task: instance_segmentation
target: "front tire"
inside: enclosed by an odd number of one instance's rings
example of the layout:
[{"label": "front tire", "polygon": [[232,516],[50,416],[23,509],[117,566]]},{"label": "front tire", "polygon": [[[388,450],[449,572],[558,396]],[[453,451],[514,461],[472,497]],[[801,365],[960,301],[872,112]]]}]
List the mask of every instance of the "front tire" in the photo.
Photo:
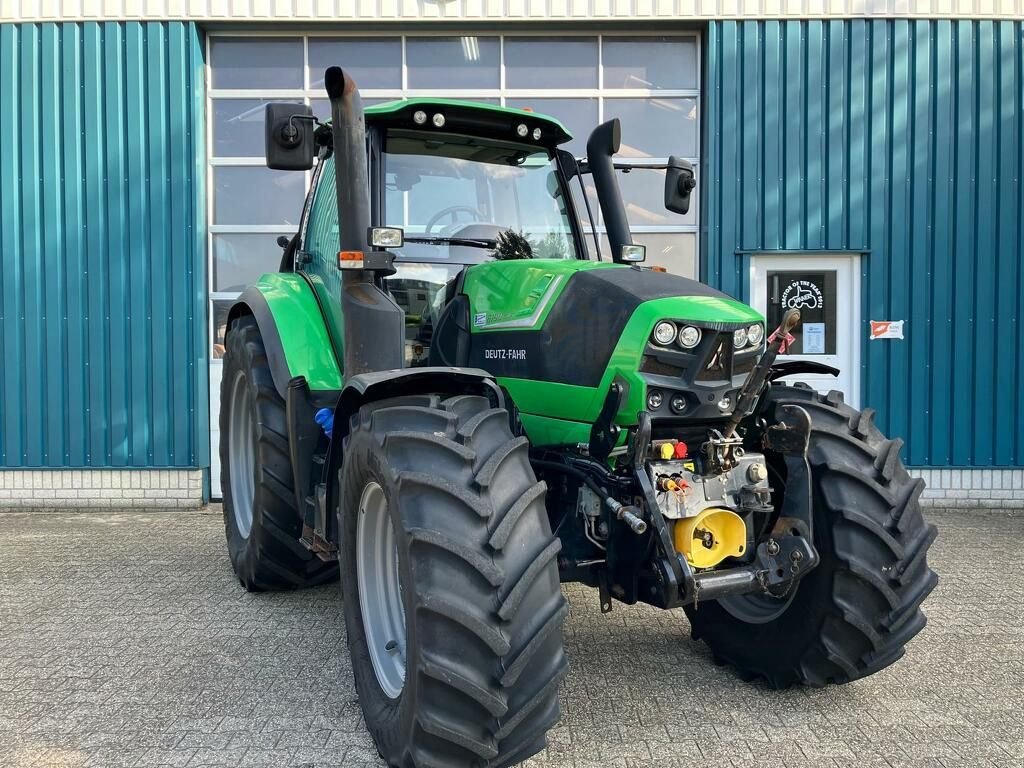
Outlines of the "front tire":
[{"label": "front tire", "polygon": [[769,424],[784,420],[783,405],[804,407],[812,419],[808,454],[813,486],[814,543],[821,559],[817,567],[800,580],[786,598],[744,596],[686,607],[694,638],[706,641],[717,663],[733,665],[744,679],[762,678],[774,688],[800,683],[815,686],[848,682],[877,672],[903,656],[906,643],[924,628],[926,619],[919,607],[937,583],[937,576],[927,565],[926,553],[936,535],[935,527],[925,522],[917,500],[925,484],[910,477],[899,457],[902,441],[888,439],[875,427],[871,409],[859,413],[844,403],[840,392],[822,395],[805,386],[775,385],[768,392],[761,413]]},{"label": "front tire", "polygon": [[526,439],[511,436],[507,411],[491,407],[485,397],[465,396],[444,400],[431,396],[385,401],[363,407],[351,423],[340,480],[339,530],[343,605],[354,676],[367,727],[387,765],[402,768],[454,768],[511,766],[544,748],[546,731],[559,719],[558,684],[568,669],[561,632],[568,605],[561,593],[555,559],[561,545],[552,535],[544,504],[545,487],[530,468]]},{"label": "front tire", "polygon": [[289,455],[284,401],[275,388],[261,335],[254,317],[247,315],[235,319],[228,330],[221,387],[220,440],[221,476],[225,530],[231,564],[241,584],[249,591],[299,588],[320,585],[336,578],[336,563],[321,561],[301,544],[301,515],[296,507],[293,475]]}]

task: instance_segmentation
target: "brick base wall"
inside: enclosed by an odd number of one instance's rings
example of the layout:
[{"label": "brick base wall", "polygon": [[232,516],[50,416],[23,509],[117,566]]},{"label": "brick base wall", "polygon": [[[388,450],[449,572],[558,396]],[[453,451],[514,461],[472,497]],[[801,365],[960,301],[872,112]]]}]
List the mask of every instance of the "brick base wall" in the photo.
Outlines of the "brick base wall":
[{"label": "brick base wall", "polygon": [[0,510],[42,509],[60,511],[72,509],[193,509],[203,506],[203,469],[146,469],[76,470],[0,470]]},{"label": "brick base wall", "polygon": [[1002,469],[945,469],[909,468],[910,475],[923,478],[927,486],[921,497],[922,506],[933,508],[943,508],[956,509],[960,508],[1006,510],[1024,510],[1024,468]]},{"label": "brick base wall", "polygon": [[[123,469],[119,470],[0,470],[0,509],[40,509],[63,510],[79,508],[192,509],[203,506],[203,471],[199,469]],[[1024,468],[1004,469],[944,469],[910,468],[911,475],[925,479],[927,487],[921,498],[922,505],[931,508],[978,508],[1000,510],[1024,510]]]}]

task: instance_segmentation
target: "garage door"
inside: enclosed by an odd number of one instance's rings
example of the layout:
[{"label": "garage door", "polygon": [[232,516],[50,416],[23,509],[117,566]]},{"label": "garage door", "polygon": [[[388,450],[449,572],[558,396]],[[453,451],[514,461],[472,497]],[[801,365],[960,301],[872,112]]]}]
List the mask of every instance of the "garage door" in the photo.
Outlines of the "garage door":
[{"label": "garage door", "polygon": [[[558,117],[575,137],[568,149],[582,157],[590,130],[604,120],[619,117],[624,128],[621,157],[641,165],[663,162],[670,153],[688,158],[699,170],[700,50],[698,35],[631,34],[422,36],[342,37],[335,35],[209,35],[208,127],[211,337],[212,484],[215,497],[219,495],[217,414],[225,315],[235,297],[262,273],[276,269],[282,255],[276,238],[296,231],[309,174],[267,170],[263,159],[263,105],[270,100],[311,104],[318,117],[330,114],[323,90],[323,71],[338,63],[353,75],[367,104],[414,96],[461,98],[530,109]],[[619,177],[635,238],[648,246],[649,261],[681,274],[696,276],[698,205],[684,218],[663,210],[663,171],[639,168]]]}]

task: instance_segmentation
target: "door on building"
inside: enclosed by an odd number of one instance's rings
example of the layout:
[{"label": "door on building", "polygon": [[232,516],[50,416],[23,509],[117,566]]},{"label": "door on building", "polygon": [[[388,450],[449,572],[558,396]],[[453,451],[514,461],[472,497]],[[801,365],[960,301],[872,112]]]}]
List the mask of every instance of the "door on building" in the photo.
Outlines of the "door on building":
[{"label": "door on building", "polygon": [[758,254],[751,257],[750,278],[752,305],[765,315],[769,333],[780,324],[783,314],[794,307],[801,310],[802,321],[793,334],[795,339],[786,355],[779,356],[780,361],[806,360],[818,362],[840,369],[840,375],[805,375],[790,377],[788,381],[803,381],[820,391],[838,390],[843,392],[848,403],[858,408],[860,397],[860,275],[858,254],[813,255],[785,254]]}]

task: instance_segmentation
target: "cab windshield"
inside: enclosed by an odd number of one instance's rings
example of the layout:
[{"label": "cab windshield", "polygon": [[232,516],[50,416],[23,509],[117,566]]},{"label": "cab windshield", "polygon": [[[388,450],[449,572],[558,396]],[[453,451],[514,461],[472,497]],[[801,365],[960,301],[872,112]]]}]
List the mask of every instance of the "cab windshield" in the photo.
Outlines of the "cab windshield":
[{"label": "cab windshield", "polygon": [[546,150],[470,137],[393,131],[388,133],[382,158],[385,181],[384,220],[389,227],[401,227],[405,233],[405,246],[392,250],[401,261],[470,264],[494,258],[576,258],[576,248],[567,207],[555,160]]}]

